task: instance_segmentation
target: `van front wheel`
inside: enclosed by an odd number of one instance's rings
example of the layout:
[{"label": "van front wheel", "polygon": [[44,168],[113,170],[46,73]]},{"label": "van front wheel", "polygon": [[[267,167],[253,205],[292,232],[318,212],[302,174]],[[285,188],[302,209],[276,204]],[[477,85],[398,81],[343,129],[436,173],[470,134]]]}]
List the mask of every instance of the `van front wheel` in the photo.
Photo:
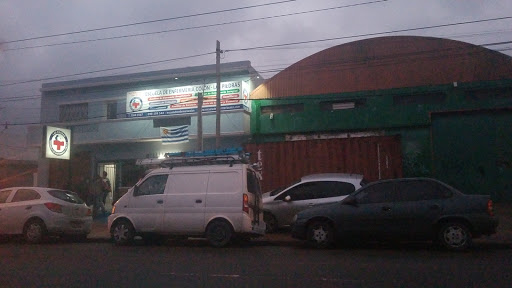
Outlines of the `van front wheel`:
[{"label": "van front wheel", "polygon": [[215,247],[223,247],[227,245],[231,240],[233,233],[230,224],[223,221],[214,221],[207,227],[206,236],[207,239],[210,244]]},{"label": "van front wheel", "polygon": [[113,225],[111,233],[112,241],[113,239],[115,245],[127,245],[132,243],[135,235],[135,232],[133,227],[129,221],[125,220],[119,220]]}]

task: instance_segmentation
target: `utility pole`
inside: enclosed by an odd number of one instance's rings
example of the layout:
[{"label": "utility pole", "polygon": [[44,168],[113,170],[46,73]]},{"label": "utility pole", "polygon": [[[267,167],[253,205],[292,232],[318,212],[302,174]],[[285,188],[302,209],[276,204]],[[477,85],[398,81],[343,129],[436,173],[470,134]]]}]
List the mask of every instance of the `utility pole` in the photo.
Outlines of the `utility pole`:
[{"label": "utility pole", "polygon": [[216,44],[216,73],[217,77],[216,102],[216,148],[219,149],[220,147],[220,94],[220,54],[221,52],[220,47],[220,43],[217,39]]},{"label": "utility pole", "polygon": [[204,87],[204,83],[203,86],[202,92],[198,93],[198,108],[197,123],[198,135],[197,139],[198,143],[197,150],[199,151],[203,151],[203,138],[202,109],[203,103]]}]

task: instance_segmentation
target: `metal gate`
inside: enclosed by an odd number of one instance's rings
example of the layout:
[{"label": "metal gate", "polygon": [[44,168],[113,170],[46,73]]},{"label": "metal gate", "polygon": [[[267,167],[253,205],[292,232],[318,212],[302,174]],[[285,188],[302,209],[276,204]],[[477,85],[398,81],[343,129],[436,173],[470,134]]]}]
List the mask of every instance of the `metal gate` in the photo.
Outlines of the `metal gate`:
[{"label": "metal gate", "polygon": [[245,150],[251,153],[251,161],[261,161],[262,168],[262,188],[264,192],[275,188],[289,185],[298,180],[303,176],[316,173],[343,173],[362,174],[368,180],[372,181],[382,179],[402,177],[401,141],[399,136],[377,136],[373,137],[344,138],[315,140],[292,141],[254,144],[245,144]]}]

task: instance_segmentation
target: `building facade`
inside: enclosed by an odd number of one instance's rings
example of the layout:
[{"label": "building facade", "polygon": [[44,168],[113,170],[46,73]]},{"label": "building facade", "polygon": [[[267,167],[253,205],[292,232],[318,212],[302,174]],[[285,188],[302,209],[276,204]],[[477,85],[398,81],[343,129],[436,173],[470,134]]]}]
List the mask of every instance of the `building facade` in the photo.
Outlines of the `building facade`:
[{"label": "building facade", "polygon": [[[220,140],[217,140],[216,109],[217,80],[216,65],[209,65],[168,70],[42,84],[41,126],[31,127],[28,142],[42,148],[38,174],[38,185],[61,188],[68,187],[77,187],[85,178],[89,178],[106,171],[115,191],[122,187],[131,186],[138,181],[145,168],[135,164],[137,160],[158,158],[167,153],[242,146],[250,138],[250,106],[247,100],[249,94],[261,81],[260,77],[248,61],[220,64],[221,80],[220,92],[221,100],[220,127]],[[70,160],[51,159],[45,158],[43,153],[48,149],[43,130],[46,126],[66,128],[71,131]],[[198,115],[198,101],[202,95],[202,114]],[[177,139],[171,132],[175,129],[181,129]],[[198,126],[198,117],[202,118],[202,125]]]},{"label": "building facade", "polygon": [[[429,37],[395,36],[362,40],[333,47],[310,56],[290,66],[252,91],[251,131],[254,145],[268,162],[264,170],[273,170],[281,164],[270,161],[283,156],[264,157],[270,150],[281,155],[291,152],[273,149],[277,142],[282,146],[300,150],[293,153],[324,159],[322,166],[309,160],[302,160],[301,167],[316,167],[307,172],[335,172],[360,173],[370,180],[401,176],[412,177],[421,176],[436,177],[469,194],[490,194],[496,201],[512,201],[512,57],[481,47],[457,41]],[[394,136],[399,146],[397,151],[382,156],[382,138]],[[281,185],[277,180],[282,174],[265,183],[268,189]],[[333,139],[353,139],[326,146],[321,144]],[[302,176],[292,171],[287,171],[295,178]],[[322,147],[332,147],[330,153]],[[303,145],[289,143],[303,141]],[[331,153],[342,149],[342,154]],[[393,143],[391,150],[397,150]],[[374,137],[369,143],[368,137]],[[368,145],[362,150],[361,145]]]}]

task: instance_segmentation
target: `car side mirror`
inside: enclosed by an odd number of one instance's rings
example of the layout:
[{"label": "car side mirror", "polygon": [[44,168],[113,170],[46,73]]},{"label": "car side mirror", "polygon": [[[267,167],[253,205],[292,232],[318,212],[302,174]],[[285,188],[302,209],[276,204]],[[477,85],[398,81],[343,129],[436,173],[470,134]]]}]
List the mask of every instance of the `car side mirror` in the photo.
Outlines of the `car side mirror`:
[{"label": "car side mirror", "polygon": [[292,200],[290,196],[291,195],[287,195],[284,199],[285,202],[290,202]]},{"label": "car side mirror", "polygon": [[350,195],[341,201],[342,206],[343,205],[345,205],[358,206],[358,202],[355,196]]}]

